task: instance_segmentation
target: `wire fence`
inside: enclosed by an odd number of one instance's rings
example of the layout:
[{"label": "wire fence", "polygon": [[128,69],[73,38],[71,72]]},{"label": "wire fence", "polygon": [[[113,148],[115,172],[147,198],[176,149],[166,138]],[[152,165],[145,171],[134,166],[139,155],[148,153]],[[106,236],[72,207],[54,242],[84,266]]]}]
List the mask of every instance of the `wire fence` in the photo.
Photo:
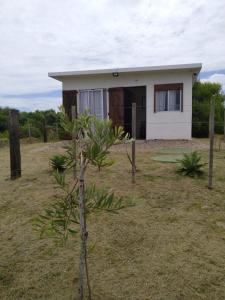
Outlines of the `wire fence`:
[{"label": "wire fence", "polygon": [[[65,134],[61,127],[59,123],[54,123],[56,124],[50,125],[46,124],[45,128],[42,126],[37,127],[36,125],[31,122],[27,122],[27,123],[20,127],[21,138],[31,138],[42,139],[45,130],[47,132],[48,140],[53,140],[51,141],[63,139]],[[136,124],[137,128],[141,128],[146,131],[147,129],[147,125],[164,126],[168,126],[174,129],[174,124],[177,128],[177,126],[183,127],[188,125],[192,126],[192,132],[194,128],[195,130],[195,126],[198,128],[204,129],[203,135],[206,137],[209,135],[205,133],[209,131],[209,122],[194,122],[183,120],[185,121],[174,121],[176,120],[168,121],[153,121],[149,120],[149,121],[137,119]],[[215,134],[221,135],[224,134],[224,122],[215,122]],[[131,119],[127,121],[126,120],[121,124],[127,130],[131,129],[132,125],[132,121]],[[195,132],[193,132],[195,138]],[[196,135],[197,138],[200,135]]]},{"label": "wire fence", "polygon": [[[171,114],[171,116],[165,112],[165,117],[163,112],[153,114],[152,109],[150,109],[152,113],[148,114],[149,107],[144,104],[142,105],[136,105],[136,122],[137,132],[143,132],[137,138],[141,138],[145,139],[149,126],[153,125],[156,130],[161,128],[164,126],[168,127],[168,130],[175,130],[180,127],[191,126],[192,128],[192,133],[193,137],[209,137],[209,120],[200,121],[196,121],[194,117],[191,121],[191,117],[184,113],[182,119],[178,116]],[[28,120],[20,126],[20,134],[21,138],[29,138],[30,140],[39,139],[44,139],[44,136],[47,136],[47,141],[55,141],[63,139],[69,139],[70,137],[65,134],[58,121],[53,124],[48,124],[47,120],[44,126],[44,123],[37,124],[37,122],[33,122],[32,120]],[[115,105],[116,110],[121,109],[120,112],[124,111],[119,118],[121,118],[121,125],[118,121],[117,124],[118,125],[124,126],[124,129],[131,133],[132,123],[132,106],[130,102],[126,105]],[[215,120],[214,127],[215,125],[215,134],[220,135],[224,135],[224,128],[225,124],[224,121],[219,121]]]},{"label": "wire fence", "polygon": [[59,123],[56,123],[52,125],[48,125],[46,121],[41,124],[32,123],[31,121],[27,122],[21,126],[20,127],[20,137],[23,138],[28,138],[33,141],[33,140],[37,139],[41,140],[42,139],[46,141],[56,141],[62,139],[63,139],[63,131]]},{"label": "wire fence", "polygon": [[[218,147],[218,150],[225,149],[225,134],[223,135],[219,134],[224,132],[225,122],[217,121],[214,120],[214,112],[211,108],[209,121],[195,121],[191,122],[191,120],[187,121],[188,120],[181,121],[171,120],[171,122],[167,121],[147,122],[148,124],[161,125],[171,125],[172,130],[178,126],[183,126],[188,124],[193,127],[196,126],[200,126],[205,129],[205,131],[210,138],[210,156],[209,163],[211,166],[211,174],[213,169],[213,150]],[[31,140],[36,137],[38,138],[42,137],[44,142],[65,139],[65,133],[58,122],[51,125],[47,123],[46,119],[43,119],[43,123],[38,125],[29,120],[22,126],[22,132],[19,132]],[[141,131],[142,130],[146,132],[147,127],[146,123],[146,119],[142,120],[137,118],[137,109],[133,107],[130,122],[123,122],[125,126],[125,130],[131,131],[131,136],[136,137],[137,130]],[[136,168],[135,163],[135,150],[132,153],[134,163],[133,164],[133,170],[137,169]],[[135,149],[135,139],[132,142],[132,149]],[[209,183],[209,188],[212,188],[212,183]],[[212,179],[212,174],[208,177]],[[19,129],[19,122],[18,124],[18,131]],[[215,130],[217,127],[218,132]],[[220,127],[221,132],[218,129]],[[218,135],[213,134],[218,133]]]}]

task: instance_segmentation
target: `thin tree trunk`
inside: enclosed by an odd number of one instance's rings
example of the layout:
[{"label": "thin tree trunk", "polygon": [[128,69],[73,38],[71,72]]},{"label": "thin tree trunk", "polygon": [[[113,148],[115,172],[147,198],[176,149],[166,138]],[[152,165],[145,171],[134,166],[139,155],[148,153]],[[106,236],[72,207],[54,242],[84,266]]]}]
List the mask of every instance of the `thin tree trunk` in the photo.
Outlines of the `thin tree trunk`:
[{"label": "thin tree trunk", "polygon": [[[73,128],[72,134],[73,150],[74,157],[73,174],[74,179],[78,178],[77,177],[77,168],[76,163],[77,165],[76,157],[77,151],[76,147],[77,149],[76,140],[76,133],[74,129]],[[72,120],[73,121],[76,117],[76,106],[72,106],[71,110]]]},{"label": "thin tree trunk", "polygon": [[88,234],[86,228],[85,204],[85,200],[84,179],[84,173],[85,169],[83,157],[82,153],[81,152],[80,166],[79,187],[79,202],[80,224],[81,241],[80,252],[80,266],[79,264],[80,272],[80,286],[79,290],[80,296],[80,300],[84,300],[85,290],[85,275],[86,273],[86,277],[89,294],[89,300],[91,300],[92,299],[91,294],[91,289],[89,281],[89,277],[87,261],[87,240]]},{"label": "thin tree trunk", "polygon": [[79,183],[79,203],[80,223],[80,232],[81,236],[80,255],[80,262],[79,266],[80,272],[80,289],[79,287],[80,300],[84,300],[85,284],[85,242],[86,238],[85,235],[86,229],[85,231],[84,212],[84,173],[83,158],[81,158],[80,174]]},{"label": "thin tree trunk", "polygon": [[[92,296],[90,283],[89,276],[88,264],[87,259],[87,243],[88,233],[86,230],[85,238],[86,236],[85,245],[85,263],[86,277],[88,290],[89,296],[88,295],[89,300],[92,300]],[[85,229],[86,227],[86,216],[84,214],[85,225]]]}]

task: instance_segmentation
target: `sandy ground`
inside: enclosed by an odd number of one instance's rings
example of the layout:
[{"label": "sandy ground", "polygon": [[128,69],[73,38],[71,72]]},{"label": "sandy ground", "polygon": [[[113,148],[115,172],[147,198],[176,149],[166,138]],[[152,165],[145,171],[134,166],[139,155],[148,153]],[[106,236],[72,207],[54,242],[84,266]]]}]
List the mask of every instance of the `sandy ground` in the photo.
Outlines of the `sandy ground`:
[{"label": "sandy ground", "polygon": [[[155,151],[166,148],[186,148],[194,150],[192,151],[199,150],[208,150],[208,140],[206,139],[194,139],[190,140],[147,140],[149,141],[143,140],[137,140],[136,143],[137,150],[142,152],[147,151]],[[60,151],[68,145],[68,141],[61,141],[54,143],[41,146],[40,146],[31,150],[32,153],[45,152],[53,151],[56,150]],[[123,144],[121,145],[117,145],[112,147],[112,152],[125,151],[128,146],[127,146]]]},{"label": "sandy ground", "polygon": [[[143,140],[137,140],[136,142],[136,146],[139,151],[155,151],[159,150],[163,148],[188,148],[194,150],[192,151],[199,150],[207,150],[208,148],[208,141],[204,139],[201,140],[197,139],[193,139],[191,140],[147,140],[149,141]],[[123,145],[118,145],[114,146],[113,150],[118,151],[118,149],[123,150],[127,146]]]},{"label": "sandy ground", "polygon": [[[136,206],[122,210],[117,214],[99,213],[88,218],[89,245],[95,245],[94,249],[89,255],[89,264],[94,300],[155,300],[224,299],[225,289],[225,150],[215,151],[215,165],[214,190],[206,189],[207,177],[192,179],[176,175],[174,164],[156,162],[150,159],[159,149],[167,147],[182,147],[196,149],[202,154],[203,160],[207,162],[208,141],[193,140],[188,142],[182,141],[163,141],[137,142],[137,173],[136,184],[131,183],[130,166],[123,147],[115,146],[111,155],[115,160],[115,164],[99,173],[92,167],[88,170],[87,181],[111,189],[119,195],[133,197]],[[32,226],[33,219],[55,200],[58,190],[50,174],[49,157],[57,153],[65,153],[64,142],[57,143],[22,145],[22,160],[23,176],[15,181],[9,181],[9,152],[7,147],[0,148],[0,164],[1,168],[0,183],[0,299],[74,299],[78,285],[78,268],[79,244],[77,239],[71,239],[65,247],[56,246],[50,238],[40,239]]]}]

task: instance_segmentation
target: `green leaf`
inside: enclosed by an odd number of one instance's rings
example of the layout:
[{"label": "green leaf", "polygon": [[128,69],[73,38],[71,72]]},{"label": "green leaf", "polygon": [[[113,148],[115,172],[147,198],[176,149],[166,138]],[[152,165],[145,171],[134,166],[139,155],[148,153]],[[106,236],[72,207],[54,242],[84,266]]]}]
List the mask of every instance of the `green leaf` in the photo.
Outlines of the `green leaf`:
[{"label": "green leaf", "polygon": [[54,171],[54,176],[56,181],[59,185],[60,187],[64,188],[66,186],[65,177],[65,173],[63,173],[56,171],[55,173]]}]

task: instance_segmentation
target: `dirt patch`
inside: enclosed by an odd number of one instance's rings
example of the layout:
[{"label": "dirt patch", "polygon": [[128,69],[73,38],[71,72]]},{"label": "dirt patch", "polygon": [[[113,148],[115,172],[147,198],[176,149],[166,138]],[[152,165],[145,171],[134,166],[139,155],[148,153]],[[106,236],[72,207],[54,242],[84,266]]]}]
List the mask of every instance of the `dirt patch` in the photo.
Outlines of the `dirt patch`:
[{"label": "dirt patch", "polygon": [[[136,143],[136,147],[138,151],[145,152],[161,150],[165,148],[166,149],[173,148],[171,149],[178,148],[184,148],[193,150],[207,150],[209,146],[208,145],[208,141],[205,139],[200,140],[198,139],[193,139],[191,140],[137,140]],[[39,143],[35,144],[35,148],[30,145],[31,147],[31,153],[45,152],[60,151],[64,149],[68,146],[69,141],[58,141],[60,142],[50,143],[45,143],[47,144]],[[112,152],[122,151],[123,152],[130,148],[130,144],[126,144],[128,145],[117,145],[112,147]]]},{"label": "dirt patch", "polygon": [[32,147],[30,151],[32,153],[36,153],[43,152],[41,153],[52,152],[56,151],[55,152],[63,150],[67,146],[69,142],[67,141],[62,141],[53,143],[39,144],[41,143],[35,145],[37,146],[34,148]]},{"label": "dirt patch", "polygon": [[[136,141],[136,145],[137,149],[143,152],[148,151],[154,151],[159,150],[165,148],[186,148],[194,150],[207,150],[208,148],[208,141],[205,139],[200,140],[198,139],[194,139],[190,140],[145,140],[147,141],[138,140]],[[128,148],[129,148],[129,144],[127,145],[117,145],[113,147],[113,151],[125,151],[127,147]]]}]

